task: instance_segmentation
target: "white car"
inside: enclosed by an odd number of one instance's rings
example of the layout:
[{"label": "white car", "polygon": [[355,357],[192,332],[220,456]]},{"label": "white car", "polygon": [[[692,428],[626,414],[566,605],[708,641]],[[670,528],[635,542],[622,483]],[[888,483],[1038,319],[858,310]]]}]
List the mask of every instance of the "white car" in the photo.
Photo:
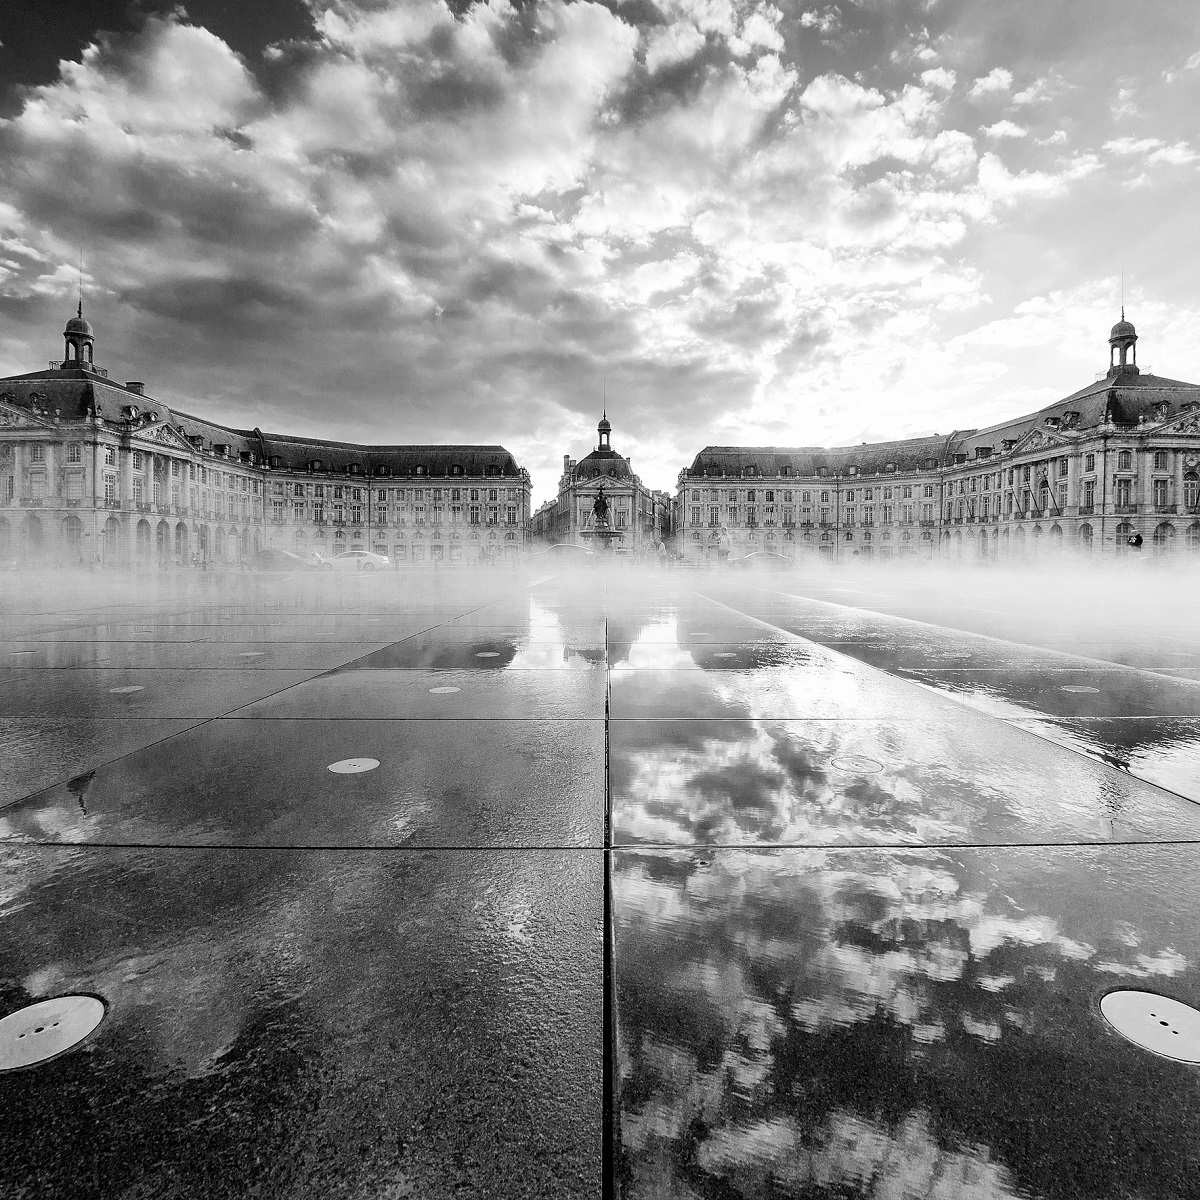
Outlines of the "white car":
[{"label": "white car", "polygon": [[358,570],[367,571],[385,568],[391,564],[388,556],[365,550],[349,550],[338,554],[325,561],[324,565],[329,568],[344,570]]}]

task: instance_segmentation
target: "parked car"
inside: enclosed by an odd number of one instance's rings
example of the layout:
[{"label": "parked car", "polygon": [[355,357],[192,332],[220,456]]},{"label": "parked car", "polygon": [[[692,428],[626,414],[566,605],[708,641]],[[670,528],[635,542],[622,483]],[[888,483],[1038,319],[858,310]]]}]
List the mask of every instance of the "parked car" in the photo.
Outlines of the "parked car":
[{"label": "parked car", "polygon": [[319,568],[325,561],[316,553],[305,556],[284,549],[266,548],[254,555],[250,562],[252,569],[264,571],[279,571],[310,570]]},{"label": "parked car", "polygon": [[739,559],[734,560],[731,565],[744,568],[787,569],[794,565],[792,560],[783,555],[770,551],[755,551]]},{"label": "parked car", "polygon": [[325,560],[324,565],[329,568],[343,570],[362,570],[366,571],[385,568],[391,564],[388,556],[365,550],[348,550],[335,555],[330,559]]}]

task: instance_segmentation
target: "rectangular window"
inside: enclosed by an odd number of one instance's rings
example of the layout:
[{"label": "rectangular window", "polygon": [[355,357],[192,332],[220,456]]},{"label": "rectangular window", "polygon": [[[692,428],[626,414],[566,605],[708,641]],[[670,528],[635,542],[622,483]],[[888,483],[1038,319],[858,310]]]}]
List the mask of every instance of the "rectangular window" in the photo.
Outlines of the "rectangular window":
[{"label": "rectangular window", "polygon": [[1157,470],[1164,470],[1168,469],[1168,453],[1165,451],[1155,451],[1153,459],[1153,468]]},{"label": "rectangular window", "polygon": [[1153,499],[1155,506],[1160,508],[1165,507],[1168,503],[1168,480],[1164,478],[1155,478],[1152,483],[1153,493]]},{"label": "rectangular window", "polygon": [[135,478],[132,485],[133,499],[135,503],[139,503],[143,501],[144,497],[144,486],[143,481],[139,478]]},{"label": "rectangular window", "polygon": [[362,505],[352,504],[350,508],[350,520],[352,524],[362,524]]},{"label": "rectangular window", "polygon": [[284,503],[281,499],[272,501],[273,516],[276,521],[282,522],[284,518]]},{"label": "rectangular window", "polygon": [[116,502],[116,480],[115,476],[107,475],[104,478],[104,497],[106,504],[111,505]]},{"label": "rectangular window", "polygon": [[313,507],[313,518],[315,522],[321,523],[325,520],[324,503],[320,500],[315,500]]},{"label": "rectangular window", "polygon": [[517,506],[511,504],[507,506],[506,513],[506,524],[515,526],[517,523]]},{"label": "rectangular window", "polygon": [[105,466],[114,466],[116,461],[115,454],[115,447],[111,446],[105,446],[103,459]]},{"label": "rectangular window", "polygon": [[67,446],[67,452],[66,461],[71,464],[79,464],[82,460],[82,447],[80,443],[69,443]]},{"label": "rectangular window", "polygon": [[1060,478],[1065,478],[1068,474],[1068,459],[1064,457],[1059,460],[1058,474]]},{"label": "rectangular window", "polygon": [[719,525],[720,522],[719,505],[710,505],[709,510],[709,525],[714,527]]},{"label": "rectangular window", "polygon": [[143,469],[144,464],[143,453],[140,451],[135,450],[132,454],[132,466],[133,470],[139,471]]},{"label": "rectangular window", "polygon": [[82,498],[83,492],[83,478],[82,474],[77,473],[68,475],[66,481],[66,498],[77,500]]}]

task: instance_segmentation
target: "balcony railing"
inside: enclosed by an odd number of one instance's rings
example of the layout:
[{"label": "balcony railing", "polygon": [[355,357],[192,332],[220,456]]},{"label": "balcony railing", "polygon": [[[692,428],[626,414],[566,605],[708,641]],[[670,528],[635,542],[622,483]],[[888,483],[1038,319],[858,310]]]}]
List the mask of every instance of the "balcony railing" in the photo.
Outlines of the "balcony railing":
[{"label": "balcony railing", "polygon": [[109,374],[108,370],[96,366],[90,363],[84,363],[73,359],[68,360],[49,360],[48,366],[53,370],[83,369],[107,378]]},{"label": "balcony railing", "polygon": [[24,507],[39,507],[43,506],[44,502],[42,498],[32,497],[23,497],[20,498],[20,505]]},{"label": "balcony railing", "polygon": [[1177,504],[1156,504],[1154,507],[1155,512],[1161,514],[1175,514],[1177,510]]},{"label": "balcony railing", "polygon": [[1095,508],[1094,504],[1090,504],[1088,505],[1080,505],[1078,511],[1079,515],[1084,516],[1090,516],[1094,514]]},{"label": "balcony railing", "polygon": [[1119,515],[1128,515],[1137,514],[1139,506],[1135,503],[1131,503],[1121,504],[1119,503],[1115,505],[1115,512]]},{"label": "balcony railing", "polygon": [[152,506],[149,502],[135,501],[135,509],[139,512],[148,513],[152,511]]}]

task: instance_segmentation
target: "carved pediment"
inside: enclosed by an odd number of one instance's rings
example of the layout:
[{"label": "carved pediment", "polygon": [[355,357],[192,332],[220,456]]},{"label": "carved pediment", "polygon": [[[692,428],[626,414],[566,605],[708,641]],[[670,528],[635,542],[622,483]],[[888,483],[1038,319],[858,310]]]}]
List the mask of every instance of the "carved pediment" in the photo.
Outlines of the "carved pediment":
[{"label": "carved pediment", "polygon": [[1160,432],[1176,434],[1190,434],[1195,435],[1200,434],[1200,412],[1188,412],[1178,416],[1173,420],[1165,421],[1160,428]]},{"label": "carved pediment", "polygon": [[1048,451],[1068,444],[1068,439],[1054,434],[1049,434],[1039,429],[1034,429],[1016,443],[1010,452],[1014,455],[1019,455],[1031,451]]},{"label": "carved pediment", "polygon": [[192,452],[193,448],[189,442],[172,427],[163,421],[138,429],[131,439],[133,443],[139,443],[161,446],[184,452]]},{"label": "carved pediment", "polygon": [[33,414],[26,410],[8,402],[0,400],[0,428],[9,429],[54,429],[54,423],[47,417]]}]

